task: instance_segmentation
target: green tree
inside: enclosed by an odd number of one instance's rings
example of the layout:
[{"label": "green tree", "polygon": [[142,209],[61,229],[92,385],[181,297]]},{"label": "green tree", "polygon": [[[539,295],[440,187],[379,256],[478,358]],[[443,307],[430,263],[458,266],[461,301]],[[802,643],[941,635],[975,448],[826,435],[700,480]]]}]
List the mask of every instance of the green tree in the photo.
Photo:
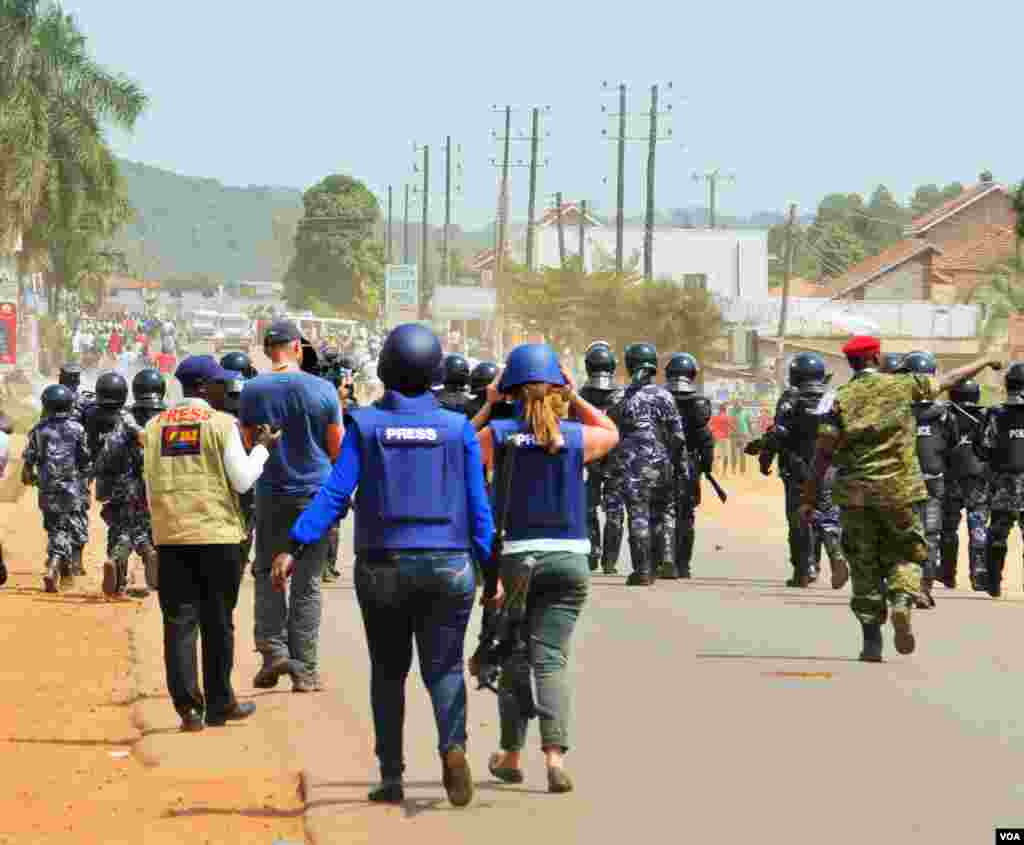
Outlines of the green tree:
[{"label": "green tree", "polygon": [[867,207],[864,226],[861,234],[869,253],[874,254],[903,238],[904,228],[910,220],[907,210],[898,202],[885,185],[878,185],[873,193]]},{"label": "green tree", "polygon": [[301,310],[318,303],[337,312],[364,313],[374,301],[379,302],[379,291],[383,282],[383,250],[381,244],[374,240],[374,232],[380,213],[376,198],[361,181],[345,175],[331,175],[305,192],[303,199],[304,213],[295,237],[295,255],[284,279],[285,295],[290,305]]},{"label": "green tree", "polygon": [[965,189],[962,183],[955,181],[946,185],[942,190],[943,202],[956,198],[962,194]]},{"label": "green tree", "polygon": [[823,228],[815,226],[816,237],[811,243],[815,255],[820,263],[822,276],[833,277],[841,275],[850,267],[864,259],[867,253],[863,241],[844,224],[839,222],[831,222]]},{"label": "green tree", "polygon": [[914,218],[920,217],[930,212],[946,201],[940,188],[933,182],[916,188],[910,203],[911,212]]},{"label": "green tree", "polygon": [[106,124],[130,131],[148,102],[137,84],[106,69],[94,61],[74,20],[55,1],[40,8],[39,0],[0,0],[0,233],[22,232],[24,236],[23,263],[45,269],[50,304],[54,306],[63,287],[77,287],[84,273],[94,272],[105,242],[130,215],[118,169],[102,131]]}]

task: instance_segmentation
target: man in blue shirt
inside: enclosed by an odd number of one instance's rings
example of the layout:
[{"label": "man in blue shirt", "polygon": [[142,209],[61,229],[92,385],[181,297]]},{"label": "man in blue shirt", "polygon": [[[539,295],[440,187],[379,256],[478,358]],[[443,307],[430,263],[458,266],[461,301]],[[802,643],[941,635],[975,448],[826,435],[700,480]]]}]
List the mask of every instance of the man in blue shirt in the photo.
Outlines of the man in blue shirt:
[{"label": "man in blue shirt", "polygon": [[239,417],[247,443],[258,425],[267,424],[282,431],[281,441],[271,456],[256,487],[255,644],[265,660],[253,683],[258,688],[273,688],[282,674],[291,673],[295,692],[310,692],[321,689],[318,667],[318,641],[321,616],[321,573],[327,550],[326,538],[310,548],[293,575],[290,597],[272,587],[271,570],[274,556],[290,549],[289,529],[325,482],[340,451],[343,430],[338,395],[331,382],[300,370],[304,341],[295,323],[281,319],[271,324],[264,338],[264,348],[273,365],[272,372],[247,381],[241,395]]}]

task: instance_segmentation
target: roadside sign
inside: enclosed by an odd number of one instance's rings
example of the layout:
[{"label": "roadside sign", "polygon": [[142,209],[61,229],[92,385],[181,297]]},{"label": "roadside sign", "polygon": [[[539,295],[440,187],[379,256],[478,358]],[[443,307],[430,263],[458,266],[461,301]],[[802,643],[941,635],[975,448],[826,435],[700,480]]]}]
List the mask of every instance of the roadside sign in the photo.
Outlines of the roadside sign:
[{"label": "roadside sign", "polygon": [[418,321],[419,314],[418,265],[386,265],[385,272],[386,287],[385,294],[385,306],[386,318],[389,328],[402,323]]}]

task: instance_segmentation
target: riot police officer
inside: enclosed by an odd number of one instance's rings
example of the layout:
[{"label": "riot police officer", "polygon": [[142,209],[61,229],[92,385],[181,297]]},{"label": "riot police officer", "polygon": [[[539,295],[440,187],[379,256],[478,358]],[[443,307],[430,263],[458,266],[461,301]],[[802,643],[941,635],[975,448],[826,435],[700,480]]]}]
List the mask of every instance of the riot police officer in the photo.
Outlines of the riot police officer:
[{"label": "riot police officer", "polygon": [[824,394],[827,374],[824,359],[816,353],[804,352],[793,356],[788,369],[789,390],[784,393],[777,404],[773,429],[764,437],[759,457],[760,469],[763,475],[771,475],[771,463],[777,456],[779,473],[784,485],[790,559],[794,573],[785,585],[793,587],[807,587],[817,576],[814,527],[799,517],[801,486],[812,472],[819,421],[818,408]]},{"label": "riot police officer", "polygon": [[675,549],[675,518],[674,487],[675,473],[688,473],[686,441],[682,421],[672,395],[654,382],[658,368],[656,348],[650,343],[634,343],[626,348],[625,362],[631,381],[621,400],[609,409],[609,415],[619,429],[621,441],[608,458],[605,493],[606,519],[603,567],[607,570],[615,567],[621,545],[624,514],[628,511],[630,548],[633,570],[626,582],[631,586],[650,586],[656,581],[656,570],[666,563],[672,565]]},{"label": "riot police officer", "polygon": [[[494,362],[485,361],[477,364],[471,372],[469,386],[471,397],[465,406],[465,413],[470,419],[474,419],[487,404],[487,387],[497,379],[499,368]],[[510,419],[515,417],[515,409],[514,404],[506,400],[501,400],[490,405],[488,419]]]},{"label": "riot police officer", "polygon": [[698,374],[698,363],[695,357],[687,353],[674,353],[665,366],[666,388],[673,396],[682,419],[688,451],[689,475],[679,474],[675,481],[676,527],[675,550],[675,564],[673,568],[666,567],[658,574],[662,577],[691,578],[691,563],[695,534],[695,511],[701,500],[700,475],[711,471],[714,457],[714,439],[708,425],[711,415],[711,402],[698,392],[695,384]]},{"label": "riot police officer", "polygon": [[[585,367],[588,379],[580,390],[580,395],[590,404],[605,413],[624,396],[624,390],[613,381],[617,363],[614,353],[606,342],[598,341],[590,345],[585,354]],[[590,572],[597,571],[602,561],[604,548],[598,511],[602,504],[606,473],[605,460],[595,460],[588,464],[586,482],[588,530],[591,546],[589,561]],[[604,570],[606,574],[616,574],[614,564],[611,569]]]},{"label": "riot police officer", "polygon": [[[899,372],[905,356],[903,353],[888,352],[881,355],[880,372],[889,374],[893,374]],[[860,370],[855,373],[854,377],[867,371],[868,370]]]},{"label": "riot police officer", "polygon": [[[928,401],[913,403],[913,411],[917,426],[917,454],[928,495],[927,499],[917,505],[922,520],[928,547],[928,559],[922,566],[922,595],[915,600],[915,605],[921,609],[933,608],[935,603],[932,593],[933,584],[938,574],[938,564],[943,521],[944,479],[949,454],[957,441],[946,403]],[[913,351],[905,355],[898,372],[934,376],[937,370],[935,358],[930,352]]]},{"label": "riot police officer", "polygon": [[453,806],[466,806],[473,796],[473,784],[466,756],[466,686],[463,673],[463,645],[475,595],[474,556],[485,572],[485,595],[498,597],[497,566],[490,556],[494,525],[483,482],[484,472],[477,435],[466,416],[441,409],[429,388],[442,355],[439,339],[427,328],[415,323],[395,327],[385,342],[378,361],[378,375],[387,389],[380,401],[352,412],[339,456],[326,483],[291,527],[292,552],[277,555],[273,563],[274,586],[282,590],[296,561],[324,537],[331,524],[348,512],[355,493],[355,584],[369,647],[372,669],[371,692],[381,783],[369,793],[373,802],[403,801],[403,732],[406,678],[410,669],[415,639],[424,681],[432,699],[439,738],[443,782]]},{"label": "riot police officer", "polygon": [[954,447],[950,450],[946,472],[942,531],[940,581],[948,588],[955,589],[959,550],[959,528],[962,513],[965,509],[969,542],[969,574],[972,590],[985,592],[987,577],[986,547],[988,530],[990,486],[987,467],[980,457],[977,450],[984,424],[985,410],[980,406],[981,391],[978,383],[970,378],[950,389],[950,417],[956,438]]},{"label": "riot police officer", "polygon": [[987,544],[987,590],[992,597],[1000,597],[1003,570],[1006,556],[1009,532],[1024,512],[1024,363],[1015,362],[1008,368],[1005,376],[1006,398],[1005,403],[989,408],[978,452],[982,458],[988,462],[991,475],[991,515]]},{"label": "riot police officer", "polygon": [[89,474],[91,457],[84,429],[72,416],[75,396],[68,387],[59,384],[48,386],[42,393],[44,416],[29,432],[23,456],[22,482],[27,485],[39,485],[38,503],[48,540],[44,583],[46,592],[57,592],[59,588],[73,586],[73,551],[80,535],[80,527],[76,524],[81,514],[80,503],[83,480]]},{"label": "riot police officer", "polygon": [[443,361],[443,387],[436,397],[442,408],[464,414],[466,406],[470,398],[468,390],[470,382],[470,369],[468,361],[460,354],[448,354]]},{"label": "riot police officer", "polygon": [[[79,513],[72,521],[73,540],[72,555],[72,570],[74,575],[80,576],[85,574],[83,562],[83,550],[88,541],[89,525],[89,510],[91,506],[90,482],[88,474],[82,474],[81,479],[81,492],[76,506]],[[68,362],[62,365],[59,371],[59,383],[69,389],[74,397],[71,418],[83,426],[90,408],[95,402],[95,394],[80,389],[82,369],[78,364]]]}]

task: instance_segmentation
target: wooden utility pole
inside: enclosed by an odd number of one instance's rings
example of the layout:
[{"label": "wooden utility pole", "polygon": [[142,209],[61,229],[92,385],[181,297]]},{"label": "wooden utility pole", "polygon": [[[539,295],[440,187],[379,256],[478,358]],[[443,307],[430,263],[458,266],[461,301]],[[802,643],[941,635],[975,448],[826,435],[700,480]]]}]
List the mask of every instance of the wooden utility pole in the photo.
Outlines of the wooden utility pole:
[{"label": "wooden utility pole", "polygon": [[502,166],[497,233],[496,256],[496,273],[500,274],[503,270],[506,238],[507,216],[509,205],[508,197],[509,181],[509,166],[511,126],[511,106],[505,106],[505,115]]},{"label": "wooden utility pole", "polygon": [[393,263],[393,249],[392,204],[392,186],[388,184],[387,193],[387,226],[386,263]]},{"label": "wooden utility pole", "polygon": [[421,304],[424,300],[429,287],[429,240],[428,236],[429,214],[429,145],[425,145],[423,149],[424,162],[422,204],[421,241],[419,259],[419,280]]},{"label": "wooden utility pole", "polygon": [[407,266],[409,262],[409,197],[410,187],[407,182],[404,187],[403,233],[402,238],[402,263]]},{"label": "wooden utility pole", "polygon": [[786,237],[785,262],[777,343],[776,366],[776,378],[780,390],[784,389],[785,379],[785,337],[790,283],[794,254],[794,230],[797,208],[796,204],[791,204],[786,226]]},{"label": "wooden utility pole", "polygon": [[534,244],[536,185],[536,180],[538,160],[539,138],[539,108],[532,109],[531,132],[531,156],[529,168],[529,193],[527,231],[526,256],[527,271],[531,273],[534,269]]},{"label": "wooden utility pole", "polygon": [[558,192],[555,196],[556,206],[556,220],[560,266],[561,270],[565,268],[566,254],[565,234],[562,216],[562,193]]},{"label": "wooden utility pole", "polygon": [[653,267],[653,253],[655,206],[655,160],[658,137],[657,131],[658,105],[658,85],[652,85],[651,92],[650,127],[647,172],[647,201],[644,244],[644,276],[647,281],[652,281],[654,276]]},{"label": "wooden utility pole", "polygon": [[619,275],[624,271],[624,246],[625,156],[626,130],[626,84],[619,84],[619,122],[618,155],[617,167],[618,171],[617,194],[616,241],[616,271]]},{"label": "wooden utility pole", "polygon": [[451,213],[451,137],[447,135],[445,147],[445,163],[446,167],[445,178],[445,213],[442,244],[442,260],[443,266],[441,278],[445,284],[450,284],[450,272],[448,251],[449,239],[449,230]]}]

